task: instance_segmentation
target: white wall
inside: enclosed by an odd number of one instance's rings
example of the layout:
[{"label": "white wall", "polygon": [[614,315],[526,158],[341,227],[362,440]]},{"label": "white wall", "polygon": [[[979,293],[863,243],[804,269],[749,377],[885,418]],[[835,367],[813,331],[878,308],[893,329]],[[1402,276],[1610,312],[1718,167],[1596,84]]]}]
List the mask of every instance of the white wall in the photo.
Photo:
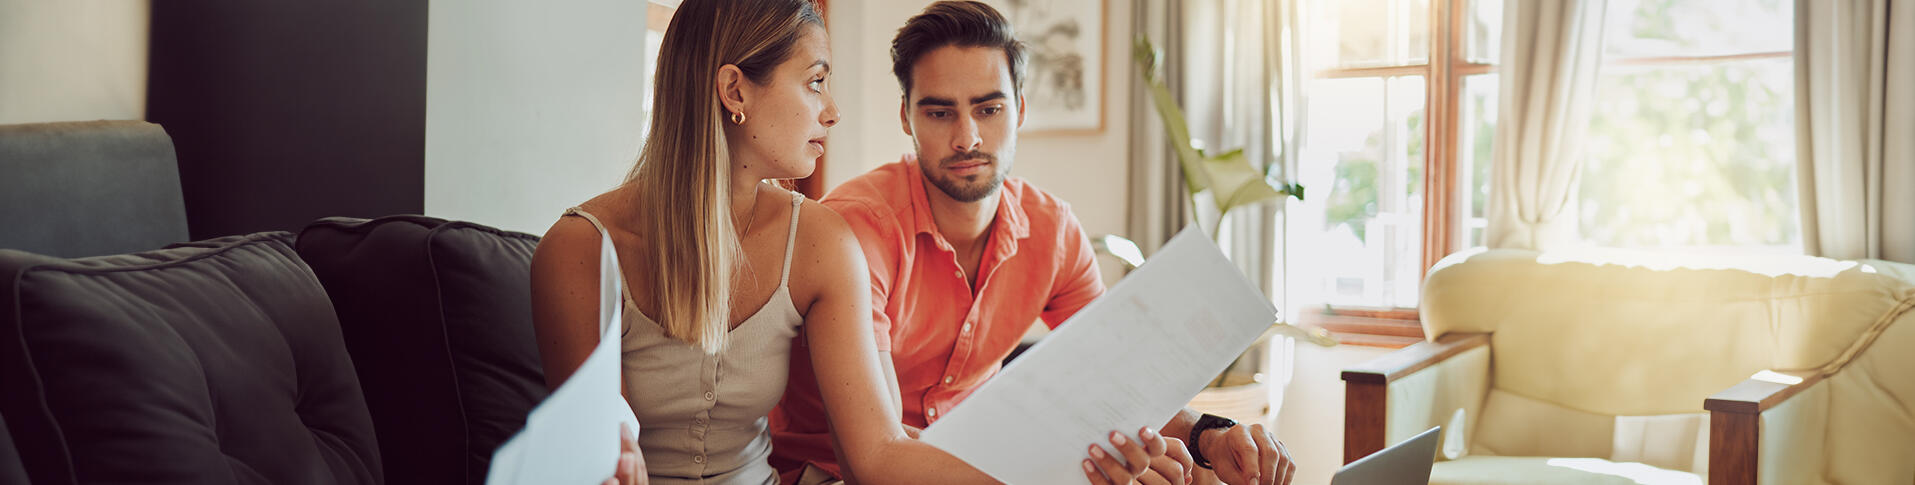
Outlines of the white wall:
[{"label": "white wall", "polygon": [[1288,387],[1282,394],[1283,399],[1276,428],[1280,440],[1284,442],[1298,468],[1294,485],[1326,485],[1342,463],[1344,412],[1344,386],[1340,376],[1342,370],[1387,354],[1395,349],[1346,345],[1330,348],[1298,343],[1295,348],[1294,374]]},{"label": "white wall", "polygon": [[150,14],[150,2],[142,0],[0,0],[0,124],[108,119],[143,119],[145,114]]},{"label": "white wall", "polygon": [[647,89],[644,56],[647,2],[626,0],[564,0],[537,2],[506,0],[439,0],[431,2],[428,29],[425,213],[437,217],[475,222],[540,235],[569,207],[617,185],[635,161],[642,141],[643,98]]},{"label": "white wall", "polygon": [[[832,130],[826,173],[827,188],[893,160],[912,149],[909,138],[903,133],[898,116],[902,91],[891,71],[889,51],[891,39],[906,20],[932,2],[924,0],[896,1],[834,1],[829,4],[828,19],[834,58],[832,89],[842,114],[841,123]],[[1075,135],[1020,134],[1013,175],[1025,178],[1041,188],[1071,203],[1088,234],[1126,234],[1127,218],[1129,137],[1127,130],[1129,116],[1128,93],[1136,75],[1129,62],[1130,10],[1125,1],[1106,2],[1104,69],[1104,128],[1100,133]],[[1114,259],[1102,258],[1100,262],[1107,282],[1114,282],[1123,272]]]}]

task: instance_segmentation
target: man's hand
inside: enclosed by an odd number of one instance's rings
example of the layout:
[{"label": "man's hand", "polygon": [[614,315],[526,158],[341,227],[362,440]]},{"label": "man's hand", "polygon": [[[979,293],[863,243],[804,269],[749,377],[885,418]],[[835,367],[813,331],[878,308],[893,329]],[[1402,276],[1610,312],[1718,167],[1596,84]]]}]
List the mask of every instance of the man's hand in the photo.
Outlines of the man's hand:
[{"label": "man's hand", "polygon": [[602,485],[648,485],[648,473],[637,444],[636,438],[625,424],[620,423],[620,440],[621,450],[613,477],[607,479]]},{"label": "man's hand", "polygon": [[1260,424],[1234,426],[1226,429],[1207,429],[1200,437],[1200,449],[1205,457],[1209,459],[1219,480],[1231,485],[1288,485],[1294,477],[1295,466],[1286,448],[1268,431]]},{"label": "man's hand", "polygon": [[[1147,485],[1177,485],[1182,482],[1168,482],[1164,477],[1172,475],[1184,475],[1182,471],[1170,470],[1164,474],[1158,471],[1158,460],[1167,454],[1166,440],[1153,430],[1147,427],[1141,429],[1135,437],[1127,436],[1120,432],[1111,432],[1109,441],[1117,451],[1113,454],[1094,444],[1089,447],[1090,459],[1080,462],[1088,480],[1094,485],[1128,485],[1142,479]],[[1146,481],[1154,477],[1156,482]],[[1121,462],[1116,455],[1122,455]]]}]

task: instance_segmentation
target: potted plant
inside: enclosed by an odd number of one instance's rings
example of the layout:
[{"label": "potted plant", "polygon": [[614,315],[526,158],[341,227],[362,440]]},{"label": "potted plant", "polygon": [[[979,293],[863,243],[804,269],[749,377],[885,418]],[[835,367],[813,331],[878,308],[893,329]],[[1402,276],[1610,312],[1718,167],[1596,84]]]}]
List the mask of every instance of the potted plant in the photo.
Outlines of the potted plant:
[{"label": "potted plant", "polygon": [[[1218,217],[1205,231],[1215,240],[1225,216],[1233,209],[1280,200],[1285,197],[1304,198],[1304,186],[1281,179],[1273,163],[1260,170],[1253,166],[1240,148],[1213,155],[1192,144],[1184,114],[1158,73],[1157,53],[1147,37],[1139,35],[1134,44],[1133,55],[1147,90],[1164,125],[1185,182],[1185,193],[1193,218],[1201,225],[1199,200],[1213,203]],[[1248,422],[1257,422],[1269,414],[1269,391],[1264,381],[1262,364],[1268,340],[1277,335],[1287,335],[1316,345],[1333,346],[1337,343],[1324,329],[1295,327],[1279,319],[1271,325],[1250,349],[1236,359],[1191,402],[1191,407],[1200,411]]]}]

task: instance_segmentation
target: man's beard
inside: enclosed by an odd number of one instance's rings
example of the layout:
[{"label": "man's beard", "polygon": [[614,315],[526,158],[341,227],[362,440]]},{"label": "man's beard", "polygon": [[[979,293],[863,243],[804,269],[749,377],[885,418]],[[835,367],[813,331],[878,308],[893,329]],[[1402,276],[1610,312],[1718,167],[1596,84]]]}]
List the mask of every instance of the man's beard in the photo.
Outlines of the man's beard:
[{"label": "man's beard", "polygon": [[954,155],[939,162],[936,167],[941,168],[968,160],[980,160],[988,162],[992,172],[986,180],[965,180],[960,177],[947,175],[935,171],[929,166],[919,166],[928,181],[954,200],[961,202],[976,202],[992,195],[1000,188],[1007,175],[1008,170],[998,164],[998,159],[994,155],[978,152],[968,152]]}]

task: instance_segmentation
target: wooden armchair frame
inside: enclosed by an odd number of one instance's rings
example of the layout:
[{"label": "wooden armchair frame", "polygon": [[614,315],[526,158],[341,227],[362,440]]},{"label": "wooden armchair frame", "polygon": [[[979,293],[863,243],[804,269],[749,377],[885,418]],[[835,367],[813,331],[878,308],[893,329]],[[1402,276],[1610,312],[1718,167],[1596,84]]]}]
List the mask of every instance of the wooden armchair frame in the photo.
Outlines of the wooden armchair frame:
[{"label": "wooden armchair frame", "polygon": [[[1421,342],[1345,370],[1341,375],[1346,384],[1344,440],[1344,464],[1384,449],[1388,388],[1390,383],[1472,349],[1489,345],[1489,335],[1482,333],[1449,333],[1433,341]],[[1821,374],[1800,375],[1800,382],[1786,384],[1751,378],[1710,396],[1704,401],[1704,409],[1710,413],[1709,483],[1713,485],[1757,483],[1761,413],[1777,406],[1822,380]]]}]

